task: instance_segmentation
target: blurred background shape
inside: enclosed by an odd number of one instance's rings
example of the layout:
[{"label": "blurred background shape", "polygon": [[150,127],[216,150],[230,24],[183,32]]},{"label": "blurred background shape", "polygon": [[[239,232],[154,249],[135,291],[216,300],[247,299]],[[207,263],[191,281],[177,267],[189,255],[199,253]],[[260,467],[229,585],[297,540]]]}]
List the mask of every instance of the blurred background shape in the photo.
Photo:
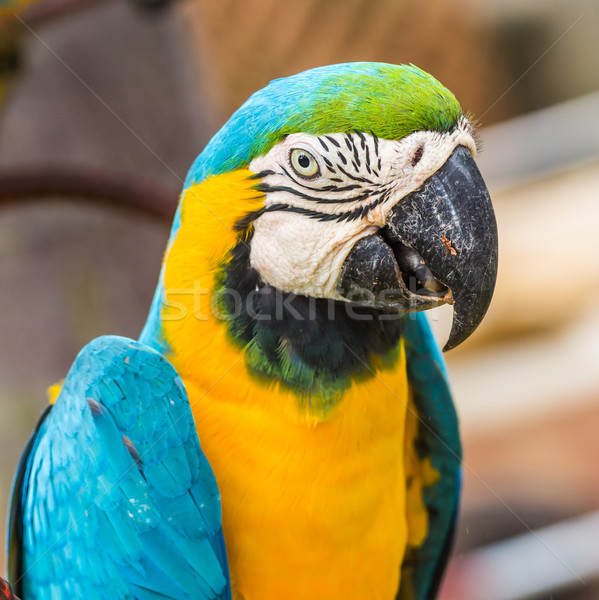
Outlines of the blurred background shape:
[{"label": "blurred background shape", "polygon": [[[200,77],[210,83],[203,98],[215,119],[223,120],[251,94],[274,77],[285,76],[319,65],[353,61],[410,62],[432,72],[452,90],[470,111],[481,114],[511,83],[507,61],[503,60],[490,24],[476,1],[464,0],[451,4],[441,0],[430,0],[424,4],[411,1],[383,0],[374,3],[369,0],[304,0],[288,3],[272,0],[227,1],[219,3],[208,0],[189,0],[182,5],[192,36]],[[515,108],[511,97],[497,109],[497,118],[507,117]],[[482,85],[470,85],[469,80],[478,80]]]},{"label": "blurred background shape", "polygon": [[[413,0],[298,0],[290,4],[276,0],[39,0],[22,9],[18,20],[7,11],[0,13],[0,401],[0,514],[6,514],[11,478],[23,446],[45,404],[47,386],[63,377],[79,349],[97,334],[115,333],[137,337],[147,314],[169,229],[169,217],[189,165],[210,137],[248,95],[274,78],[326,63],[365,60],[418,64],[446,84],[481,125],[479,164],[492,193],[500,230],[500,268],[496,294],[487,318],[469,342],[446,356],[461,418],[465,448],[464,495],[456,548],[442,600],[589,599],[599,598],[599,556],[596,540],[599,499],[599,282],[597,231],[599,202],[599,4],[594,0],[469,0],[417,2]],[[440,339],[448,332],[448,309],[430,314]],[[17,179],[30,173],[29,188]]]}]

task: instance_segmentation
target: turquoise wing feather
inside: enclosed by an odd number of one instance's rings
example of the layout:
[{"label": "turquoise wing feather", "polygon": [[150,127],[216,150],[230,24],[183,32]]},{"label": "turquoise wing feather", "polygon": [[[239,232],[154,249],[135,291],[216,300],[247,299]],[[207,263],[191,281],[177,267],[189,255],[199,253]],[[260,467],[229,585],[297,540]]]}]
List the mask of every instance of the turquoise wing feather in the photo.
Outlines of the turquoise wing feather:
[{"label": "turquoise wing feather", "polygon": [[146,600],[224,600],[230,597],[230,584],[221,524],[220,499],[214,475],[200,448],[188,400],[180,378],[167,360],[148,346],[124,338],[108,336],[96,339],[85,347],[74,362],[56,402],[35,433],[16,480],[10,545],[13,586],[23,600],[101,599],[110,598]]},{"label": "turquoise wing feather", "polygon": [[428,509],[429,527],[427,538],[422,546],[412,551],[405,569],[407,577],[401,577],[409,591],[401,589],[398,598],[416,598],[420,600],[433,600],[436,596],[452,545],[456,523],[461,484],[461,466],[462,454],[457,417],[447,379],[444,361],[424,313],[412,313],[404,317],[405,325],[404,334],[406,346],[406,356],[409,380],[413,391],[414,404],[419,416],[419,427],[417,447],[422,458],[429,456],[433,466],[440,474],[440,478],[433,486],[424,488],[424,501]]}]

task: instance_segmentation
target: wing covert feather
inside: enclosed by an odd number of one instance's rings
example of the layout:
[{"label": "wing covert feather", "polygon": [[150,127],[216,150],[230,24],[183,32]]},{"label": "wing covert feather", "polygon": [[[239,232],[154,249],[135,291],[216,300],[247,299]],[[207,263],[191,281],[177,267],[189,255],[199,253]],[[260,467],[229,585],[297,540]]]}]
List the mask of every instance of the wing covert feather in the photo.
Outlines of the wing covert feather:
[{"label": "wing covert feather", "polygon": [[230,597],[230,583],[221,525],[220,497],[212,471],[200,448],[190,408],[182,382],[169,362],[155,350],[133,340],[107,335],[92,341],[82,350],[72,366],[56,402],[34,436],[17,496],[21,503],[17,528],[22,556],[18,594],[28,599],[85,598],[91,600],[109,597],[140,600],[177,599],[223,600]]}]

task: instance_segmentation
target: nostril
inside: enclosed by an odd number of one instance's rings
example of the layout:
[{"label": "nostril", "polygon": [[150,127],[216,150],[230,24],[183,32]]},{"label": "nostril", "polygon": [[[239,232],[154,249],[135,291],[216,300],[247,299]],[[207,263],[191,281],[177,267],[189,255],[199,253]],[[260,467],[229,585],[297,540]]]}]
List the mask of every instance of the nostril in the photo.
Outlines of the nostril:
[{"label": "nostril", "polygon": [[415,152],[412,158],[411,165],[414,167],[419,163],[423,156],[424,148],[421,144]]}]

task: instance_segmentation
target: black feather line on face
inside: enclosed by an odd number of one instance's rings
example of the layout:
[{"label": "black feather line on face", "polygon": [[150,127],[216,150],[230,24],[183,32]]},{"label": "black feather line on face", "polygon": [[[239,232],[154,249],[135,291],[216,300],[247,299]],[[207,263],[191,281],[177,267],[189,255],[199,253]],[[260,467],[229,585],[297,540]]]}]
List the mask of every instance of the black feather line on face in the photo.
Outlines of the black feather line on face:
[{"label": "black feather line on face", "polygon": [[333,173],[336,173],[336,171],[333,165],[333,163],[324,156],[322,157],[328,170]]},{"label": "black feather line on face", "polygon": [[357,164],[357,167],[355,167],[356,171],[358,171],[361,164],[359,157],[358,150],[357,146],[353,143],[353,139],[350,135],[350,139],[352,139],[353,154],[353,163]]},{"label": "black feather line on face", "polygon": [[372,172],[370,164],[370,153],[369,148],[370,147],[366,146],[365,153],[365,162],[366,168],[369,174],[372,174]]},{"label": "black feather line on face", "polygon": [[256,189],[262,193],[266,194],[276,192],[283,192],[291,194],[306,200],[320,204],[342,204],[356,202],[360,202],[368,198],[373,193],[371,190],[367,190],[362,193],[350,198],[335,199],[314,197],[288,186],[270,186],[269,184],[263,183],[256,186]]},{"label": "black feather line on face", "polygon": [[378,143],[379,141],[377,136],[371,131],[370,133],[373,139],[375,153],[378,158],[379,155],[379,148]]},{"label": "black feather line on face", "polygon": [[339,158],[344,165],[347,165],[347,160],[343,154],[342,152],[338,151],[337,154]]},{"label": "black feather line on face", "polygon": [[373,185],[377,185],[376,184],[367,178],[353,175],[346,170],[340,165],[337,165],[339,169],[341,172],[352,180]]},{"label": "black feather line on face", "polygon": [[271,170],[265,170],[260,172],[250,175],[248,179],[250,180],[254,180],[261,179],[269,175],[271,175],[275,174],[275,172]]},{"label": "black feather line on face", "polygon": [[250,228],[252,223],[263,214],[267,211],[265,207],[261,207],[261,208],[254,211],[249,212],[241,219],[234,224],[234,230],[238,233],[245,234]]},{"label": "black feather line on face", "polygon": [[326,139],[330,141],[335,147],[340,148],[341,148],[341,145],[332,137],[328,135],[325,135]]},{"label": "black feather line on face", "polygon": [[366,140],[364,134],[360,131],[358,130],[354,130],[360,139],[361,143],[361,146],[362,150],[365,150],[366,144]]},{"label": "black feather line on face", "polygon": [[[375,167],[373,163],[371,166],[372,170],[378,178],[381,167],[381,160],[379,152],[379,140],[377,136],[371,131],[370,133],[372,137],[374,144],[374,155],[378,160],[378,167]],[[368,159],[369,165],[371,160]],[[367,147],[367,154],[368,152],[368,145]],[[370,168],[369,171],[370,173]]]},{"label": "black feather line on face", "polygon": [[333,221],[337,222],[350,221],[365,217],[371,210],[383,203],[389,198],[389,191],[381,191],[379,197],[372,202],[366,205],[359,206],[352,210],[339,213],[323,213],[319,211],[303,208],[281,203],[273,204],[264,208],[264,212],[274,212],[279,211],[294,212],[319,221]]}]

